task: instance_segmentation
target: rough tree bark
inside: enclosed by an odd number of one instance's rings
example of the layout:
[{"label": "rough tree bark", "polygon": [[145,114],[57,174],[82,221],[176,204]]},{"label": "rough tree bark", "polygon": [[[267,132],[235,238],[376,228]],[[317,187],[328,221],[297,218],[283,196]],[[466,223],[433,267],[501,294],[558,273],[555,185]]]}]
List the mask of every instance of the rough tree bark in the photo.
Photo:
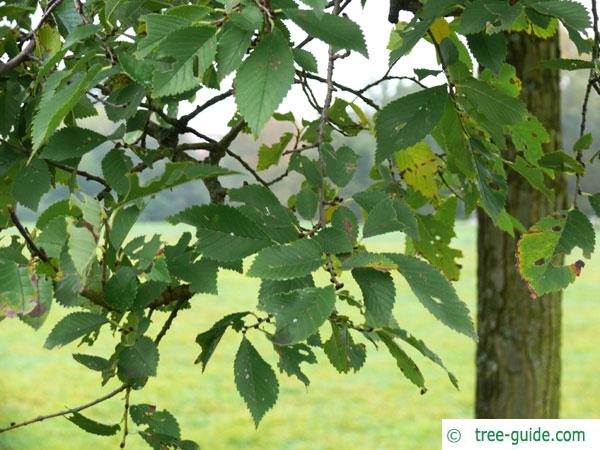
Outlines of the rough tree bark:
[{"label": "rough tree bark", "polygon": [[[480,338],[477,348],[476,418],[556,418],[559,412],[561,365],[560,356],[561,334],[561,294],[555,294],[532,300],[526,286],[516,271],[516,240],[496,228],[488,217],[480,211],[478,215],[478,330]],[[518,76],[522,81],[522,97],[529,109],[544,125],[551,135],[551,142],[545,146],[545,151],[556,151],[561,147],[559,73],[532,69],[533,65],[541,60],[559,57],[559,36],[543,40],[523,34],[514,33],[508,36],[509,48],[508,62],[516,67]],[[538,191],[534,190],[521,176],[513,172],[509,174],[509,192],[506,209],[528,227],[549,212],[565,206],[565,182],[561,179],[555,182],[556,201],[550,202]],[[510,150],[508,158],[515,157]]]}]

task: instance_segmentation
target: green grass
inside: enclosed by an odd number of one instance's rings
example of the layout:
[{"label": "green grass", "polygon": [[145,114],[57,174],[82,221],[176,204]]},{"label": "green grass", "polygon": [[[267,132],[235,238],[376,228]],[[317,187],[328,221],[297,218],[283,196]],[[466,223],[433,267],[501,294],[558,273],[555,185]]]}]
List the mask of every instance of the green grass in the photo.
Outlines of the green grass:
[{"label": "green grass", "polygon": [[[192,309],[182,312],[161,345],[158,377],[151,379],[144,390],[132,393],[131,403],[150,403],[169,410],[179,419],[183,437],[197,441],[204,449],[278,449],[434,449],[439,447],[441,418],[471,418],[473,411],[474,383],[474,343],[442,326],[420,306],[405,284],[399,280],[395,314],[400,323],[428,343],[458,376],[462,390],[454,390],[443,371],[422,358],[414,357],[424,370],[429,391],[423,396],[403,377],[386,351],[370,348],[365,366],[358,374],[339,375],[320,352],[320,364],[306,369],[312,384],[307,391],[300,382],[281,376],[279,402],[255,431],[250,416],[235,389],[232,370],[233,358],[240,338],[236,333],[227,333],[204,374],[193,362],[199,352],[194,337],[226,313],[252,308],[256,300],[257,281],[228,272],[219,278],[220,296],[203,295],[194,299]],[[76,363],[69,355],[76,350],[108,356],[116,340],[105,333],[95,347],[76,349],[74,345],[50,352],[41,346],[50,329],[66,311],[60,307],[54,307],[47,323],[36,333],[17,320],[4,320],[0,324],[0,426],[89,401],[116,387],[116,382],[100,389],[99,377]],[[600,265],[596,259],[586,266],[580,279],[565,293],[564,312],[562,417],[597,417],[600,410],[600,364],[597,328],[600,318],[597,281],[600,277]],[[119,437],[105,438],[86,434],[62,417],[0,435],[0,448],[4,450],[106,448],[118,448]],[[456,245],[464,250],[464,273],[455,287],[474,312],[475,294],[475,225],[461,224]],[[91,417],[109,423],[119,422],[122,412],[122,400],[115,398],[85,412]],[[371,240],[375,248],[390,251],[402,249],[402,243],[396,235]],[[172,238],[181,230],[145,223],[135,230],[138,234],[164,232]],[[263,356],[275,365],[273,354],[263,336],[251,335]],[[146,449],[140,438],[133,433],[126,446],[131,449]],[[165,318],[164,313],[153,316],[153,335]]]}]

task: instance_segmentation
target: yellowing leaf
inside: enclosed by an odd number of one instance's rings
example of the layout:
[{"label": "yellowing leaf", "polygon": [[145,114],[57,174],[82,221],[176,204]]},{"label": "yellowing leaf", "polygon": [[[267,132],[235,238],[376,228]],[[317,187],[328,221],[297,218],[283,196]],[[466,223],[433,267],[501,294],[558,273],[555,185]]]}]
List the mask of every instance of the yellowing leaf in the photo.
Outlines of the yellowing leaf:
[{"label": "yellowing leaf", "polygon": [[437,157],[426,142],[420,142],[413,146],[402,150],[396,153],[396,163],[401,176],[405,182],[426,197],[431,198],[437,196],[438,190],[437,182],[435,178],[436,173],[439,167],[439,162]]},{"label": "yellowing leaf", "polygon": [[445,19],[440,17],[435,20],[431,26],[430,30],[434,38],[437,43],[441,43],[442,40],[450,36],[450,28],[448,23]]}]

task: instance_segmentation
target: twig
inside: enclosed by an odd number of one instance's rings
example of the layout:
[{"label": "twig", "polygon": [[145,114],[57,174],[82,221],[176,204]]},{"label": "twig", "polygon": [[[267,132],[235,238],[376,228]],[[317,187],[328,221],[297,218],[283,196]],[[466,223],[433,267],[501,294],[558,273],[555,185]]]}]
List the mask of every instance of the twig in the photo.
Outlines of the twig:
[{"label": "twig", "polygon": [[[332,81],[332,85],[340,90],[348,92],[354,95],[359,98],[365,103],[376,110],[380,109],[379,105],[369,98],[364,95],[363,91],[355,89],[334,81]],[[302,74],[305,78],[309,78],[323,83],[327,83],[327,80],[317,75],[305,72],[302,72]],[[335,54],[334,57],[335,60]]]},{"label": "twig", "polygon": [[269,186],[269,183],[260,176],[243,158],[232,151],[226,148],[226,154],[233,158],[237,161],[249,172],[250,172],[255,179],[264,186],[267,187]]},{"label": "twig", "polygon": [[[581,113],[581,119],[579,137],[580,138],[584,135],[586,127],[588,105],[592,87],[595,87],[595,80],[597,75],[595,70],[596,64],[598,60],[600,48],[600,34],[598,24],[599,20],[596,0],[592,0],[592,11],[593,21],[594,39],[592,51],[592,56],[591,60],[592,64],[584,96]],[[573,206],[577,208],[579,194],[581,196],[581,173],[576,173],[576,182],[573,202]],[[583,154],[581,150],[577,150],[575,160],[584,167]]]},{"label": "twig", "polygon": [[193,111],[186,115],[182,116],[179,120],[180,123],[186,124],[192,119],[205,110],[212,106],[229,97],[233,95],[233,89],[231,89],[214,97],[202,104],[197,106]]},{"label": "twig", "polygon": [[56,0],[50,4],[44,12],[37,26],[33,28],[31,32],[26,36],[30,38],[29,41],[16,56],[12,58],[5,63],[0,62],[0,75],[16,67],[28,58],[35,48],[36,45],[35,34],[45,22],[53,11],[55,9],[61,4],[63,0]]},{"label": "twig", "polygon": [[176,317],[179,311],[184,304],[188,299],[184,297],[178,300],[173,309],[169,315],[163,326],[157,335],[154,341],[157,346],[170,328],[173,321]]},{"label": "twig", "polygon": [[128,435],[128,422],[129,404],[131,388],[129,385],[126,389],[124,403],[123,426],[123,436],[121,442],[119,446],[121,448],[125,448],[127,435]]},{"label": "twig", "polygon": [[103,402],[115,396],[124,390],[128,388],[128,384],[124,384],[105,395],[83,405],[74,408],[70,408],[54,413],[42,416],[38,416],[32,419],[18,423],[13,423],[8,427],[4,428],[0,428],[0,433],[12,430],[52,418],[63,416],[76,412],[79,412],[86,409]]},{"label": "twig", "polygon": [[33,241],[28,230],[24,227],[18,218],[12,206],[8,206],[8,211],[12,222],[15,226],[21,235],[25,240],[30,251],[33,255],[38,257],[44,262],[50,262],[48,257],[42,248],[38,247]]}]

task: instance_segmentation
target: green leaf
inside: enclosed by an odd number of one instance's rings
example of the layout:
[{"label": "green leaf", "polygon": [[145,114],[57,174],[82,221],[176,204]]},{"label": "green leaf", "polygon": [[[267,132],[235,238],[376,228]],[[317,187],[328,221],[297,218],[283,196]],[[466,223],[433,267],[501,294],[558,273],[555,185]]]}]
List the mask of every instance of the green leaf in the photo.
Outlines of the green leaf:
[{"label": "green leaf", "polygon": [[418,339],[403,329],[399,328],[387,328],[385,331],[391,335],[404,341],[410,345],[418,351],[424,356],[429,359],[447,372],[449,379],[458,391],[458,380],[454,374],[447,369],[440,357],[431,350],[429,348],[422,340]]},{"label": "green leaf", "polygon": [[279,356],[278,366],[281,372],[285,372],[289,377],[294,376],[308,387],[311,382],[302,370],[301,363],[313,364],[317,363],[317,359],[312,350],[307,344],[297,344],[289,346],[274,346]]},{"label": "green leaf", "polygon": [[398,254],[386,254],[386,256],[397,264],[398,270],[407,281],[412,291],[427,310],[445,325],[463,334],[476,340],[477,336],[467,306],[459,299],[453,286],[437,269],[425,262],[414,257]]},{"label": "green leaf", "polygon": [[273,342],[278,345],[290,345],[303,341],[317,332],[320,327],[327,319],[333,310],[336,299],[335,289],[331,286],[323,288],[304,288],[285,293],[275,294],[261,298],[259,307],[274,316],[276,325],[276,331],[272,338]]},{"label": "green leaf", "polygon": [[376,162],[380,163],[398,150],[412,146],[421,140],[435,127],[442,117],[448,98],[446,85],[425,89],[416,93],[405,96],[388,104],[377,114],[375,125],[377,141]]},{"label": "green leaf", "polygon": [[106,0],[104,6],[105,17],[108,22],[114,25],[117,20],[128,23],[132,21],[132,16],[136,18],[146,0]]},{"label": "green leaf", "polygon": [[125,382],[141,380],[147,377],[156,375],[159,357],[159,353],[156,345],[153,340],[146,336],[142,336],[131,346],[127,346],[119,353],[117,366],[120,379]]},{"label": "green leaf", "polygon": [[288,245],[277,245],[263,249],[256,257],[248,273],[249,276],[273,280],[283,280],[302,277],[311,273],[320,267],[323,263],[321,249],[319,245],[315,242],[310,240],[299,240]]},{"label": "green leaf", "polygon": [[269,364],[265,362],[251,343],[244,337],[241,342],[235,358],[234,369],[236,388],[244,400],[253,418],[256,428],[267,411],[273,407],[277,400],[279,389],[279,385],[275,373]]},{"label": "green leaf", "polygon": [[67,232],[69,236],[68,247],[68,252],[78,273],[82,278],[86,277],[89,267],[96,258],[96,249],[97,245],[93,235],[87,228],[77,227],[70,223],[67,226]]},{"label": "green leaf", "polygon": [[356,372],[364,365],[366,358],[366,349],[363,343],[355,344],[348,328],[343,324],[338,324],[331,321],[332,335],[323,345],[323,349],[330,362],[339,373],[348,373],[351,369]]},{"label": "green leaf", "polygon": [[389,67],[393,66],[398,60],[410,52],[428,30],[433,22],[433,19],[419,20],[419,18],[416,14],[408,24],[398,24],[392,32],[390,39],[390,43],[393,39],[398,41],[399,45],[388,46],[391,51],[389,57]]},{"label": "green leaf", "polygon": [[555,171],[579,174],[584,174],[584,167],[574,158],[562,151],[557,151],[555,152],[550,152],[541,157],[538,162],[539,166],[551,169]]},{"label": "green leaf", "polygon": [[139,404],[130,406],[130,415],[133,421],[137,425],[147,425],[146,431],[159,436],[156,436],[164,439],[169,437],[179,439],[180,437],[180,428],[178,422],[172,414],[166,410],[158,411],[154,405],[144,404]]},{"label": "green leaf", "polygon": [[559,58],[550,59],[541,61],[535,64],[535,68],[543,69],[566,70],[570,71],[577,70],[586,69],[588,70],[594,67],[592,62],[590,61],[575,59]]},{"label": "green leaf", "polygon": [[81,354],[72,354],[73,358],[78,362],[86,367],[91,370],[100,372],[109,369],[112,363],[107,359],[100,357],[91,355]]},{"label": "green leaf", "polygon": [[359,157],[349,146],[343,146],[334,151],[332,146],[328,145],[323,145],[321,149],[321,154],[323,158],[325,166],[325,173],[338,187],[344,187],[348,185],[357,169],[357,164]]},{"label": "green leaf", "polygon": [[591,146],[593,142],[593,138],[592,133],[586,133],[579,138],[574,145],[573,149],[575,152],[579,151],[588,150]]},{"label": "green leaf", "polygon": [[492,124],[501,126],[514,124],[520,121],[524,116],[526,112],[526,106],[520,99],[509,96],[498,89],[482,81],[471,78],[467,78],[456,84],[458,98],[462,103],[466,103],[468,111],[475,110],[486,118]]},{"label": "green leaf", "polygon": [[254,31],[261,28],[263,24],[263,17],[262,13],[259,8],[252,4],[246,4],[243,9],[239,11],[235,11],[230,14],[228,19],[233,23],[239,27],[244,30],[250,31]]},{"label": "green leaf", "polygon": [[339,16],[327,13],[318,14],[311,10],[287,9],[283,11],[287,17],[311,36],[315,37],[332,46],[341,49],[354,50],[368,58],[368,52],[363,33],[359,25],[346,17]]},{"label": "green leaf", "polygon": [[565,211],[544,217],[521,236],[517,246],[518,268],[521,275],[527,283],[533,298],[552,292],[562,290],[575,280],[584,265],[582,261],[577,261],[570,265],[565,265],[561,258],[570,254],[576,246],[583,250],[584,257],[589,258],[595,247],[595,235],[594,228],[586,215],[575,209],[565,213]]},{"label": "green leaf", "polygon": [[487,214],[495,221],[504,209],[507,195],[507,184],[506,180],[502,175],[495,173],[491,167],[492,163],[486,159],[486,154],[475,155],[474,163],[477,185],[481,201],[481,205]]},{"label": "green leaf", "polygon": [[241,330],[244,324],[242,319],[250,313],[248,312],[238,312],[226,316],[218,321],[208,330],[197,335],[196,342],[201,348],[201,352],[195,362],[195,364],[201,363],[203,373],[207,365],[222,337],[229,327],[237,331]]},{"label": "green leaf", "polygon": [[293,48],[292,50],[294,59],[297,64],[304,70],[308,72],[318,73],[318,64],[316,58],[313,54],[306,50],[299,48]]},{"label": "green leaf", "polygon": [[396,270],[398,267],[396,263],[390,258],[383,254],[370,253],[365,251],[361,252],[358,252],[347,258],[343,262],[341,268],[343,270],[349,270],[362,267],[372,268],[384,272],[388,272],[392,270]]},{"label": "green leaf", "polygon": [[588,198],[590,205],[597,216],[600,217],[600,193],[596,193],[596,194],[589,196]]},{"label": "green leaf", "polygon": [[115,274],[110,278],[104,286],[103,291],[104,301],[109,305],[115,308],[116,310],[124,312],[130,309],[137,294],[137,277],[136,270],[132,267],[122,266],[117,269]]},{"label": "green leaf", "polygon": [[220,262],[236,261],[251,255],[268,246],[272,243],[262,228],[235,208],[225,205],[209,204],[211,205],[195,206],[173,216],[168,219],[171,223],[184,223],[197,227],[198,248],[204,256]]},{"label": "green leaf", "polygon": [[67,127],[58,131],[51,136],[44,148],[42,152],[42,157],[48,159],[56,161],[62,161],[71,159],[80,158],[86,153],[97,147],[101,144],[106,141],[107,137],[88,129],[73,127]]},{"label": "green leaf", "polygon": [[0,82],[0,134],[4,136],[8,135],[11,129],[19,117],[21,103],[25,93],[21,88],[18,82],[11,80],[8,80]]},{"label": "green leaf", "polygon": [[214,28],[202,26],[203,27],[190,27],[177,30],[168,35],[159,45],[156,50],[157,58],[166,57],[174,60],[173,66],[166,70],[157,70],[154,75],[153,82],[153,92],[155,97],[162,97],[176,95],[198,87],[205,71],[212,63],[217,50],[216,41],[212,38],[215,32]]},{"label": "green leaf", "polygon": [[14,179],[12,187],[12,195],[16,201],[34,211],[37,210],[41,197],[51,189],[51,174],[45,162],[35,158],[32,162],[19,171]]},{"label": "green leaf", "polygon": [[405,377],[422,390],[422,394],[426,391],[424,378],[420,370],[414,361],[403,351],[386,331],[382,330],[376,332],[380,338],[396,361],[398,367],[404,375]]},{"label": "green leaf", "polygon": [[332,227],[330,228],[323,228],[313,238],[321,247],[324,253],[331,254],[351,253],[353,249],[352,242],[345,230],[338,228]]},{"label": "green leaf", "polygon": [[118,209],[113,215],[110,224],[110,233],[109,237],[111,245],[116,249],[120,249],[138,218],[142,211],[137,206],[133,205],[128,207]]},{"label": "green leaf", "polygon": [[317,211],[319,201],[318,196],[312,189],[308,188],[303,188],[296,196],[296,209],[299,215],[303,218],[307,220],[312,220],[314,217]]},{"label": "green leaf", "polygon": [[109,320],[104,316],[87,312],[74,312],[64,317],[58,322],[50,333],[45,342],[44,347],[51,349],[58,346],[63,346],[79,338],[96,331]]},{"label": "green leaf", "polygon": [[13,316],[16,314],[26,314],[32,311],[35,307],[38,300],[38,293],[35,285],[31,278],[27,267],[20,267],[16,262],[0,259],[0,317]]},{"label": "green leaf", "polygon": [[392,318],[392,312],[395,300],[395,288],[393,280],[390,274],[369,268],[357,268],[352,270],[352,276],[360,287],[363,297],[365,308],[365,317],[367,325],[377,328],[385,327],[390,325]]},{"label": "green leaf", "polygon": [[542,14],[558,18],[566,26],[579,30],[584,30],[589,27],[592,27],[587,9],[581,4],[575,1],[567,0],[555,0],[533,1],[529,0],[524,3],[531,8]]},{"label": "green leaf", "polygon": [[230,73],[238,69],[251,43],[253,31],[244,30],[232,23],[227,22],[224,27],[218,42],[216,57],[217,69],[219,80],[221,80]]},{"label": "green leaf", "polygon": [[497,73],[506,59],[507,53],[507,41],[504,33],[487,34],[482,32],[480,33],[467,35],[467,41],[470,49],[480,65]]},{"label": "green leaf", "polygon": [[419,234],[418,225],[413,211],[407,206],[405,202],[397,198],[393,200],[387,197],[376,204],[369,212],[363,230],[363,235],[365,238],[396,231],[401,231],[418,240]]},{"label": "green leaf", "polygon": [[269,167],[278,165],[283,152],[293,138],[293,134],[289,132],[285,132],[278,141],[270,146],[263,144],[259,147],[258,156],[257,170],[260,171],[268,169]]},{"label": "green leaf", "polygon": [[216,166],[208,164],[191,162],[173,162],[166,165],[163,174],[150,180],[145,184],[140,187],[138,179],[134,174],[128,175],[129,181],[129,190],[127,194],[120,204],[125,204],[144,197],[152,195],[157,193],[194,180],[203,179],[233,174],[235,172]]},{"label": "green leaf", "polygon": [[461,124],[455,108],[451,103],[448,103],[442,118],[435,129],[433,130],[432,135],[438,144],[445,152],[447,156],[447,167],[453,172],[460,172],[472,180],[474,173],[473,162],[466,136]]},{"label": "green leaf", "polygon": [[36,244],[43,249],[47,256],[59,259],[63,248],[67,240],[67,225],[65,217],[58,216],[49,221],[42,230],[38,237],[35,240]]},{"label": "green leaf", "polygon": [[129,189],[130,184],[126,176],[131,169],[133,165],[130,158],[124,154],[124,152],[116,148],[114,148],[106,154],[102,161],[102,171],[104,178],[110,187],[116,191],[121,196],[126,195]]},{"label": "green leaf", "polygon": [[235,98],[240,111],[254,134],[258,135],[268,120],[273,114],[288,92],[293,82],[294,71],[292,54],[287,41],[282,32],[276,28],[262,38],[251,55],[243,62],[238,71],[235,82]]},{"label": "green leaf", "polygon": [[460,33],[467,35],[480,32],[484,30],[488,21],[501,30],[508,29],[521,13],[523,6],[519,3],[515,4],[511,4],[502,0],[475,0],[466,4],[465,8],[462,15],[459,29]]},{"label": "green leaf", "polygon": [[79,413],[75,411],[69,416],[65,416],[65,418],[83,430],[89,433],[97,435],[107,436],[111,436],[116,434],[121,428],[119,424],[109,425],[104,424],[88,418]]},{"label": "green leaf", "polygon": [[32,124],[32,139],[34,152],[41,147],[55,130],[88,89],[102,68],[100,64],[96,64],[89,69],[84,73],[78,72],[70,77],[70,83],[63,86],[55,90],[45,91],[43,95]]}]

